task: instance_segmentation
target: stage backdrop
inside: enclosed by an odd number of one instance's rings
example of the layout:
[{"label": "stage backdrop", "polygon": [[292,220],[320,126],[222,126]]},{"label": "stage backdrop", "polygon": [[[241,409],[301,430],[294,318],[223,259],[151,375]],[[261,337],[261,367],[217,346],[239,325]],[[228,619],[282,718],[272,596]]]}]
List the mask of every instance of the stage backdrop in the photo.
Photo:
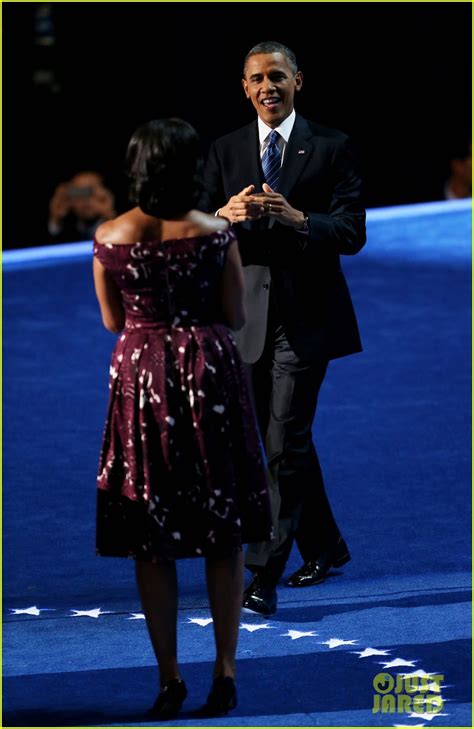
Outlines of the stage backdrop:
[{"label": "stage backdrop", "polygon": [[363,161],[367,204],[373,206],[441,199],[450,159],[470,134],[471,3],[116,3],[113,7],[108,3],[24,3],[3,5],[5,113],[4,117],[5,243],[8,248],[45,244],[48,201],[57,183],[79,170],[90,168],[100,170],[116,193],[119,210],[127,206],[123,160],[128,139],[138,124],[156,117],[181,116],[197,127],[206,148],[211,140],[253,119],[253,109],[241,90],[242,61],[248,49],[261,40],[277,40],[294,49],[304,76],[304,88],[297,98],[297,109],[309,118],[351,133],[359,147]]}]

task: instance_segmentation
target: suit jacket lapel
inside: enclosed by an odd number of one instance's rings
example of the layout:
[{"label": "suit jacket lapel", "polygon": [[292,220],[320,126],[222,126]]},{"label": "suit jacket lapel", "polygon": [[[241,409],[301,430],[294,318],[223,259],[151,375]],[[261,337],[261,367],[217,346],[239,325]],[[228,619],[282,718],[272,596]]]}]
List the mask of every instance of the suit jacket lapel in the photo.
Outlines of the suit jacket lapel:
[{"label": "suit jacket lapel", "polygon": [[313,146],[310,141],[312,133],[305,119],[297,114],[293,128],[286,148],[278,186],[278,190],[284,197],[288,196],[309,160],[313,150]]},{"label": "suit jacket lapel", "polygon": [[242,188],[254,183],[257,191],[261,191],[261,187],[263,180],[263,176],[260,163],[259,142],[257,121],[256,121],[243,128],[242,133],[242,145],[235,151],[239,156],[238,164],[242,182]]},{"label": "suit jacket lapel", "polygon": [[[239,156],[235,164],[238,170],[238,189],[235,194],[245,187],[251,184],[255,185],[255,192],[262,192],[262,184],[264,180],[261,167],[260,154],[260,149],[257,120],[241,129],[241,134],[238,145],[235,150],[235,154]],[[240,224],[244,229],[251,230],[265,230],[268,226],[268,218],[264,218],[254,221],[246,221]]]}]

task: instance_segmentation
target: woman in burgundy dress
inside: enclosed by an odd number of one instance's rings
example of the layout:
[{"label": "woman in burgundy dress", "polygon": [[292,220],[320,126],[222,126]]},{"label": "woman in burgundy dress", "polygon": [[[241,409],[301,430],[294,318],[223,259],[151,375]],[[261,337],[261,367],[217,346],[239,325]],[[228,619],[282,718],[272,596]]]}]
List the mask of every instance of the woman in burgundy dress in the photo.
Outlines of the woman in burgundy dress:
[{"label": "woman in burgundy dress", "polygon": [[94,281],[104,324],[109,331],[120,333],[110,367],[110,398],[100,458],[98,480],[97,547],[99,555],[135,558],[137,581],[146,621],[159,666],[161,691],[151,712],[155,719],[169,719],[177,714],[187,692],[178,668],[176,644],[177,598],[175,559],[203,556],[206,560],[206,576],[216,644],[214,679],[203,715],[223,714],[236,705],[235,656],[243,587],[242,543],[267,540],[272,532],[265,472],[254,418],[242,364],[230,330],[243,326],[243,278],[237,243],[227,222],[194,209],[202,190],[200,144],[194,129],[184,121],[173,119],[151,122],[137,129],[128,146],[127,163],[134,209],[99,227],[94,244]]}]

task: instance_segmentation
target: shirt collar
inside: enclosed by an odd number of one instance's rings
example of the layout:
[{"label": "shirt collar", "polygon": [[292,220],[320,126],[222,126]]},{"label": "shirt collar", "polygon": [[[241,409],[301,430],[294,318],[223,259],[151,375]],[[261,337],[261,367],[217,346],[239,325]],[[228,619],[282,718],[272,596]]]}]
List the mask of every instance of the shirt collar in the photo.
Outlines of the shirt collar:
[{"label": "shirt collar", "polygon": [[[289,116],[277,127],[275,129],[283,139],[285,143],[288,143],[289,138],[295,122],[296,114],[294,108]],[[273,130],[258,117],[259,142],[261,146],[264,143],[268,136]]]}]

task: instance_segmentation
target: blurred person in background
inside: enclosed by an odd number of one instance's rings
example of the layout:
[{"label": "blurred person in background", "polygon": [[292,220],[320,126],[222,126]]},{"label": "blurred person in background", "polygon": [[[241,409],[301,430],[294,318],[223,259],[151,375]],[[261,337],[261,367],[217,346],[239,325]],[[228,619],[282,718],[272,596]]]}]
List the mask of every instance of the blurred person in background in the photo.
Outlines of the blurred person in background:
[{"label": "blurred person in background", "polygon": [[91,240],[100,224],[114,217],[115,213],[114,205],[115,201],[113,193],[104,186],[103,178],[99,173],[92,171],[83,171],[74,175],[69,181],[59,184],[55,190],[49,205],[48,231],[51,242],[69,242]]},{"label": "blurred person in background", "polygon": [[450,175],[445,184],[444,189],[444,198],[448,200],[466,198],[472,197],[472,141],[470,140],[459,147],[451,157],[450,162]]}]

